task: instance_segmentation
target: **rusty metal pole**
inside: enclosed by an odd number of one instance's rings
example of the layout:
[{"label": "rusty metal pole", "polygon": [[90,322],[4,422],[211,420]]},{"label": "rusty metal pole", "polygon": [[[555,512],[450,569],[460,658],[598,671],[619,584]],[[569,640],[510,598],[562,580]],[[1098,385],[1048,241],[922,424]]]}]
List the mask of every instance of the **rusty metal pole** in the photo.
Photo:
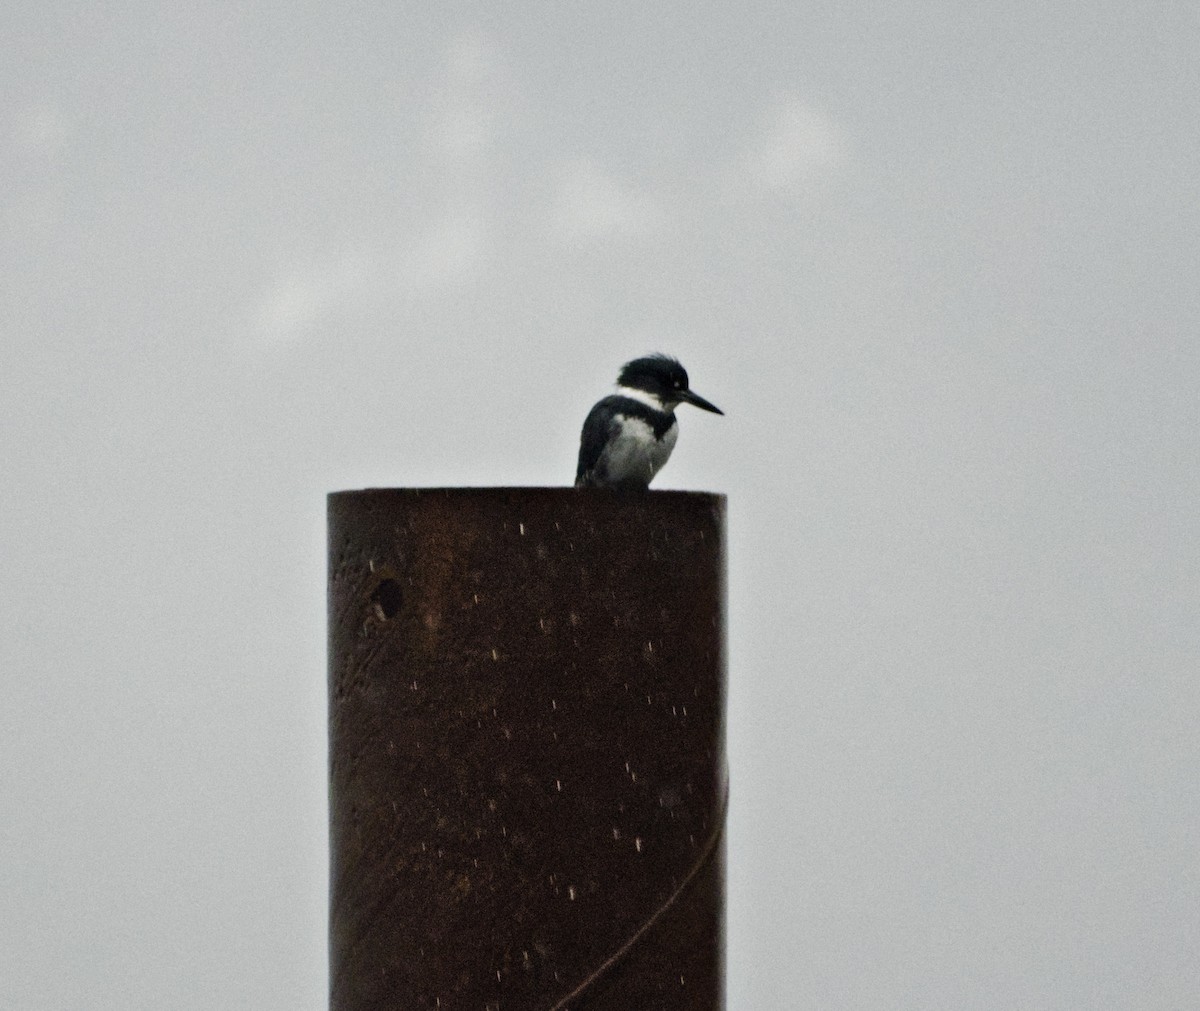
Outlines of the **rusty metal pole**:
[{"label": "rusty metal pole", "polygon": [[725,579],[724,495],[673,492],[625,494],[560,487],[347,491],[329,496],[329,686],[331,865],[331,1010],[380,1009],[716,1009],[723,1006]]}]

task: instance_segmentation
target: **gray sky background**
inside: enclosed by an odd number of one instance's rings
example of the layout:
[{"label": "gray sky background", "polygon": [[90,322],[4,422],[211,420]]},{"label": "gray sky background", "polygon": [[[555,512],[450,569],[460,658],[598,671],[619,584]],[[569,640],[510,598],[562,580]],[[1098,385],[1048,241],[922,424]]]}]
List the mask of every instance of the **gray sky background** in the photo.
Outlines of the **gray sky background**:
[{"label": "gray sky background", "polygon": [[682,438],[660,486],[727,491],[730,497],[730,1009],[1200,1007],[1200,408],[1200,24],[1194,3],[1125,3],[593,4],[88,4],[49,0],[0,14],[0,529],[3,697],[0,742],[0,1006],[15,1008],[321,1009],[325,998],[324,493],[347,486],[569,483],[581,420],[624,360],[651,349],[677,353],[726,418],[681,410]]}]

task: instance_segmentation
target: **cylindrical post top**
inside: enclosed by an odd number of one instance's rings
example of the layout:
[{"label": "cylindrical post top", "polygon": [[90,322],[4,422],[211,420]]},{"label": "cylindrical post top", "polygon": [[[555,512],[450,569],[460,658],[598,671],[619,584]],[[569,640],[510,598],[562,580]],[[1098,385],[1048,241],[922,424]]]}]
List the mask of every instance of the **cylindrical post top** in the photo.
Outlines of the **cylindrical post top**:
[{"label": "cylindrical post top", "polygon": [[331,1006],[339,1011],[373,1008],[715,1008],[721,1004],[724,651],[724,495],[671,492],[627,494],[562,487],[343,491],[329,496],[331,927]]}]

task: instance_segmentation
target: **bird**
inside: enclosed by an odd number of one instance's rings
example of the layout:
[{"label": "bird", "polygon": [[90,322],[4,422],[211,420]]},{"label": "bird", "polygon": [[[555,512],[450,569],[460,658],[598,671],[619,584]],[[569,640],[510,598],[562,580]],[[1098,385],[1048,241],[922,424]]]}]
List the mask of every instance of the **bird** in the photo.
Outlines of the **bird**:
[{"label": "bird", "polygon": [[644,491],[669,458],[678,438],[678,425],[673,409],[683,402],[719,415],[725,412],[689,389],[689,376],[679,360],[663,354],[652,354],[629,361],[621,368],[617,381],[617,392],[601,399],[592,408],[583,423],[575,483],[576,487],[604,487]]}]

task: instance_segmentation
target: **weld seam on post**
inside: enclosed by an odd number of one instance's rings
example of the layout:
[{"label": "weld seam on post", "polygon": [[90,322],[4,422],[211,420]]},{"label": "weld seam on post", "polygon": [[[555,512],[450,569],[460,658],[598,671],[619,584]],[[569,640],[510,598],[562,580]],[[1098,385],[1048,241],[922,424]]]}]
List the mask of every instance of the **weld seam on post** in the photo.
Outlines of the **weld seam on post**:
[{"label": "weld seam on post", "polygon": [[650,931],[661,918],[677,901],[703,868],[707,865],[724,833],[729,797],[729,787],[727,778],[718,822],[696,862],[676,889],[648,919],[610,956],[586,977],[573,991],[553,1005],[550,1011],[568,1011],[569,1004],[581,996],[627,955],[632,948]]}]

